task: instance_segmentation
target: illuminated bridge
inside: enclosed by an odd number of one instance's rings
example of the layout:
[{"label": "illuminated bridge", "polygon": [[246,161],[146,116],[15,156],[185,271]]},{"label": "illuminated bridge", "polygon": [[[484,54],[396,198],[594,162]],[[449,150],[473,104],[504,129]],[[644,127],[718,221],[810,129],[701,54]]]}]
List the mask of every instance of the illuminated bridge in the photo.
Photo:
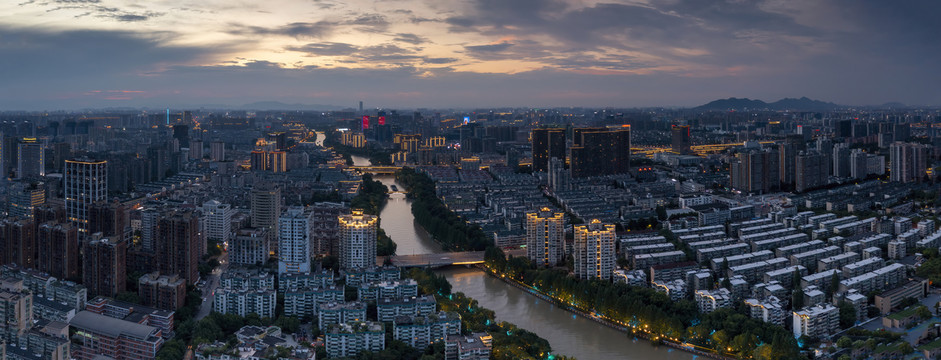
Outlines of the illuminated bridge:
[{"label": "illuminated bridge", "polygon": [[397,171],[403,167],[399,166],[350,166],[349,169],[353,169],[362,172],[366,173],[387,174],[393,174]]},{"label": "illuminated bridge", "polygon": [[[458,252],[429,254],[407,255],[398,255],[389,257],[393,265],[404,268],[420,267],[425,268],[434,268],[457,265],[469,265],[482,264],[484,261],[484,251],[470,251],[466,252]],[[525,249],[505,251],[506,254],[516,256],[525,256]],[[386,257],[377,257],[377,264],[382,265],[385,261]]]}]

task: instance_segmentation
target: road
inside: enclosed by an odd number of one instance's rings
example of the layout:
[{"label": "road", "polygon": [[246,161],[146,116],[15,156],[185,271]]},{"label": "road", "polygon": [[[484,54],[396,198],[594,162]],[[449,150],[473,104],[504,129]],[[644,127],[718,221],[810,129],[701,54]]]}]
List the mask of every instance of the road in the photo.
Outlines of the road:
[{"label": "road", "polygon": [[229,267],[228,252],[223,252],[223,254],[219,256],[220,266],[214,269],[205,281],[206,281],[206,285],[201,288],[203,301],[197,314],[194,320],[198,321],[207,316],[212,310],[213,303],[214,299],[213,295],[216,288],[218,287],[220,279],[220,275]]}]

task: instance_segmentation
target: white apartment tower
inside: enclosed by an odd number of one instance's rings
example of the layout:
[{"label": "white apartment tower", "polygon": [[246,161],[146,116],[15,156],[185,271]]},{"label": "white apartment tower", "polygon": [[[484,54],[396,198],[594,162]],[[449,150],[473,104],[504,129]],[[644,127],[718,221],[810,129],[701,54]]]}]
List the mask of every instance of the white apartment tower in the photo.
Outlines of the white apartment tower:
[{"label": "white apartment tower", "polygon": [[553,266],[564,259],[564,212],[553,212],[550,208],[544,207],[538,211],[527,213],[525,217],[525,223],[527,246],[527,255],[532,262],[539,266]]},{"label": "white apartment tower", "polygon": [[340,243],[340,265],[341,269],[346,270],[358,268],[368,268],[376,265],[376,253],[378,220],[377,216],[364,214],[362,210],[354,209],[351,214],[339,216]]},{"label": "white apartment tower", "polygon": [[580,279],[596,279],[609,280],[615,267],[615,242],[616,236],[615,225],[602,223],[599,219],[593,219],[587,224],[574,226],[574,249],[575,255],[574,264],[575,275]]},{"label": "white apartment tower", "polygon": [[203,204],[202,209],[205,226],[205,234],[207,239],[221,242],[228,243],[231,238],[232,231],[231,226],[231,221],[233,214],[233,210],[231,205],[221,203],[215,200],[210,200]]},{"label": "white apartment tower", "polygon": [[87,235],[89,218],[88,209],[93,203],[106,200],[107,196],[107,161],[97,161],[86,158],[65,160],[64,188],[66,215],[69,221],[75,224],[81,235]]},{"label": "white apartment tower", "polygon": [[279,264],[278,268],[279,274],[290,273],[306,273],[311,271],[311,250],[314,219],[314,215],[311,209],[299,206],[291,206],[280,216],[278,225],[279,233],[278,249],[279,257]]}]

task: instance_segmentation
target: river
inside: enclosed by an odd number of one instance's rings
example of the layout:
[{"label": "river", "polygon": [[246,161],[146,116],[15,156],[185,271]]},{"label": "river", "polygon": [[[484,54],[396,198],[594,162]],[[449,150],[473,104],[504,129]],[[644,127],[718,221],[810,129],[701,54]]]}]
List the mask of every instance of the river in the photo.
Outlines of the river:
[{"label": "river", "polygon": [[[681,360],[696,359],[695,355],[662,346],[656,347],[643,340],[634,340],[632,336],[571,313],[543,300],[539,299],[473,268],[452,268],[437,271],[448,279],[454,292],[461,292],[477,300],[480,305],[494,311],[498,320],[511,322],[548,340],[555,353],[575,357],[580,360],[636,359]],[[392,194],[380,213],[381,226],[396,244],[398,255],[433,253],[442,252],[441,248],[414,220],[410,211],[411,201],[405,198],[404,194]],[[396,185],[400,190],[405,188],[391,176],[375,177],[387,186]],[[357,156],[351,156],[355,166],[371,166],[368,159]]]}]

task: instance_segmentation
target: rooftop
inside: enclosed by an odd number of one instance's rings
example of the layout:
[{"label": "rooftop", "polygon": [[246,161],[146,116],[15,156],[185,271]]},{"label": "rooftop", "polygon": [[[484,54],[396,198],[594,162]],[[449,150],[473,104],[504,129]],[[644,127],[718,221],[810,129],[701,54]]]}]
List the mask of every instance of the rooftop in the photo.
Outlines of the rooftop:
[{"label": "rooftop", "polygon": [[81,311],[73,317],[69,324],[74,327],[108,335],[112,337],[118,337],[122,335],[126,335],[141,339],[147,339],[148,337],[155,336],[159,329],[153,327],[113,318],[88,311]]}]

